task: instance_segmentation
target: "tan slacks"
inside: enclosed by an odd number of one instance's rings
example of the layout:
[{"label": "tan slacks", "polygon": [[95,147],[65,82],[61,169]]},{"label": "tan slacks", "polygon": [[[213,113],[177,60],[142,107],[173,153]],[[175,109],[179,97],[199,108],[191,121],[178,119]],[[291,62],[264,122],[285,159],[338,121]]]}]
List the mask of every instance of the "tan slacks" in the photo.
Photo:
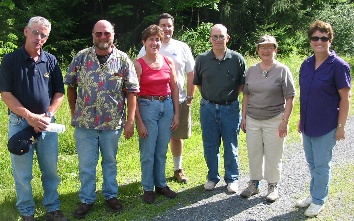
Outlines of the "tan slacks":
[{"label": "tan slacks", "polygon": [[[280,138],[278,134],[278,129],[281,122],[283,114],[282,113],[277,116],[273,118],[266,120],[257,120],[247,116],[246,121],[246,140],[248,152],[249,164],[250,176],[250,180],[262,180],[263,178],[269,183],[276,183],[280,180],[282,167],[282,158],[284,142],[285,138]],[[264,177],[263,174],[263,169],[264,171]]]}]

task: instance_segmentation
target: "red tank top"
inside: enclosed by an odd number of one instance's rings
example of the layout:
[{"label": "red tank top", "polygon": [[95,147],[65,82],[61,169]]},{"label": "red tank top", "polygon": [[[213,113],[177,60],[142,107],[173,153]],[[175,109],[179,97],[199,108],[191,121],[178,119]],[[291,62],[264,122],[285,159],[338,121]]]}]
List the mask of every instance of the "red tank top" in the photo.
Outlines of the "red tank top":
[{"label": "red tank top", "polygon": [[140,92],[137,94],[140,96],[164,96],[169,95],[171,94],[170,83],[170,77],[171,69],[169,65],[168,60],[167,58],[163,56],[163,63],[161,69],[157,70],[150,68],[145,61],[144,61],[142,57],[137,60],[140,64],[142,68],[142,72],[140,78]]}]

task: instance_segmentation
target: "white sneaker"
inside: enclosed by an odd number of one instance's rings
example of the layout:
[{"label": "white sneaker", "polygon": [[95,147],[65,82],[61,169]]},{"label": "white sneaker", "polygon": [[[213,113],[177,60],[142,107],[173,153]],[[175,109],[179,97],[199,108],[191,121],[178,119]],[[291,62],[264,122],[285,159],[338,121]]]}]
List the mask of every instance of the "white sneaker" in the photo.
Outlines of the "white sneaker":
[{"label": "white sneaker", "polygon": [[214,189],[216,185],[217,184],[212,181],[209,181],[205,183],[204,188],[205,190],[210,191]]},{"label": "white sneaker", "polygon": [[323,210],[324,206],[325,205],[319,205],[312,203],[311,203],[309,207],[308,207],[304,213],[305,216],[310,217],[314,217],[316,216]]},{"label": "white sneaker", "polygon": [[297,201],[295,205],[295,206],[303,208],[306,207],[310,206],[310,205],[312,202],[312,197],[310,194],[307,198],[300,200]]},{"label": "white sneaker", "polygon": [[238,191],[238,186],[237,182],[232,182],[234,183],[228,183],[227,185],[227,189],[229,193],[237,193]]}]

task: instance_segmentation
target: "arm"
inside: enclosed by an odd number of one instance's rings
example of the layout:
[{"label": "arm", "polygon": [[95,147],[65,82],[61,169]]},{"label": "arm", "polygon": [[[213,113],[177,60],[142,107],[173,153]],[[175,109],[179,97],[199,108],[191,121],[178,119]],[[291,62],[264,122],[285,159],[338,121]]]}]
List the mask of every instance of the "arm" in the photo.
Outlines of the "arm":
[{"label": "arm", "polygon": [[285,103],[285,107],[284,111],[283,118],[279,126],[279,130],[278,131],[279,133],[279,137],[283,138],[287,136],[288,130],[288,124],[289,118],[293,108],[294,102],[294,97],[288,97],[290,98],[286,98]]},{"label": "arm", "polygon": [[247,107],[249,99],[249,95],[247,94],[243,94],[242,107],[242,113],[241,128],[244,133],[246,133],[246,119]]},{"label": "arm", "polygon": [[124,135],[126,139],[128,139],[133,136],[134,132],[134,122],[136,107],[137,104],[136,99],[136,94],[133,92],[128,92],[127,95],[127,101],[128,105],[127,106],[128,110],[127,113],[127,119],[124,128]]},{"label": "arm", "polygon": [[[33,113],[24,107],[18,100],[11,92],[2,92],[1,95],[2,95],[2,99],[9,109],[14,113],[22,117],[27,121],[29,125],[33,127],[36,132],[41,132],[46,130],[50,122],[50,118],[44,115],[46,114],[42,113],[44,114],[37,114]],[[62,98],[63,94],[61,93],[56,93],[51,106],[50,108],[52,108],[53,112],[57,110],[62,102]]]},{"label": "arm", "polygon": [[177,84],[177,80],[175,68],[174,64],[171,58],[168,58],[169,63],[171,68],[170,79],[170,83],[171,93],[174,109],[174,116],[173,118],[171,127],[171,131],[173,131],[178,128],[179,122],[179,92]]},{"label": "arm", "polygon": [[338,91],[340,96],[339,111],[338,121],[338,125],[340,124],[343,126],[341,127],[337,127],[336,134],[335,133],[336,139],[336,140],[340,140],[345,139],[345,130],[344,126],[346,122],[348,116],[349,110],[349,106],[350,102],[351,92],[349,87],[347,87],[339,90]]},{"label": "arm", "polygon": [[57,112],[64,99],[64,94],[62,93],[58,93],[58,92],[54,94],[52,101],[49,107],[48,106],[48,111],[53,113],[54,115]]},{"label": "arm", "polygon": [[[140,113],[138,102],[136,102],[135,114],[135,118],[137,126],[138,135],[142,138],[146,138],[148,136],[148,132],[142,120]],[[138,77],[139,83],[140,81],[140,77],[142,73],[142,69],[140,64],[137,60],[136,62],[135,60],[134,65]]]},{"label": "arm", "polygon": [[187,97],[191,97],[189,98],[187,98],[187,103],[189,106],[192,102],[192,98],[194,97],[195,91],[195,85],[193,84],[194,72],[195,71],[190,71],[192,72],[187,73]]},{"label": "arm", "polygon": [[67,94],[69,105],[71,112],[71,116],[73,117],[74,115],[75,107],[77,96],[77,87],[68,86],[67,90]]}]

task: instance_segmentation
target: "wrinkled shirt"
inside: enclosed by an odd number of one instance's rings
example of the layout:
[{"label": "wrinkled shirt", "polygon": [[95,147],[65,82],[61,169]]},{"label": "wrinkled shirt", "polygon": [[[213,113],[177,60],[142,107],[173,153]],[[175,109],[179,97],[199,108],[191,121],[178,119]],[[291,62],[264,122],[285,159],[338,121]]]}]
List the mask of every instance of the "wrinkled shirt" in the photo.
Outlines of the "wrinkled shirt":
[{"label": "wrinkled shirt", "polygon": [[348,87],[351,88],[350,66],[344,60],[337,56],[335,52],[331,50],[331,53],[325,61],[315,70],[315,57],[311,56],[302,63],[300,70],[299,82],[300,88],[300,130],[308,136],[317,137],[324,135],[336,128],[338,123],[340,96],[338,90]]},{"label": "wrinkled shirt", "polygon": [[139,84],[137,75],[133,63],[126,54],[113,47],[113,50],[108,59],[105,63],[101,64],[100,63],[95,52],[95,46],[80,51],[73,59],[68,68],[64,83],[72,87],[77,87],[77,96],[74,114],[72,118],[72,126],[90,129],[105,130],[118,130],[124,125],[126,118],[126,103],[126,93],[131,92],[139,92]]}]

